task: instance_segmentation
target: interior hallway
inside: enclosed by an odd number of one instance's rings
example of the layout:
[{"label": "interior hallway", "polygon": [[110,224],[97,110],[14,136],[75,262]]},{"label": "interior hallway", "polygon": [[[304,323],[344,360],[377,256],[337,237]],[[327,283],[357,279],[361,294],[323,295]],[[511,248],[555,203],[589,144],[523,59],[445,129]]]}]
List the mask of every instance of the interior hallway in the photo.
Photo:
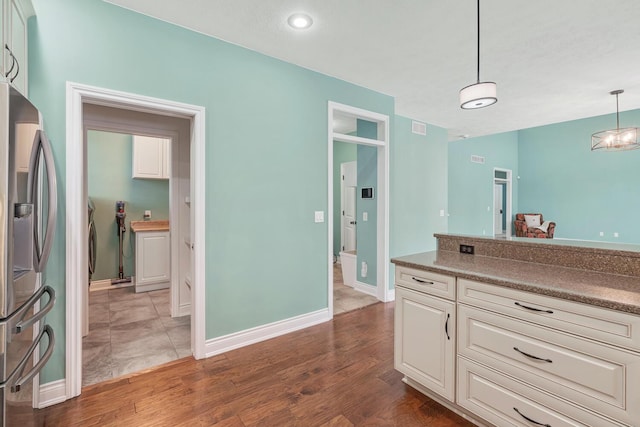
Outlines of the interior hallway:
[{"label": "interior hallway", "polygon": [[345,285],[343,279],[341,264],[335,263],[333,265],[334,293],[334,315],[336,315],[358,309],[378,302],[376,297],[363,293]]}]

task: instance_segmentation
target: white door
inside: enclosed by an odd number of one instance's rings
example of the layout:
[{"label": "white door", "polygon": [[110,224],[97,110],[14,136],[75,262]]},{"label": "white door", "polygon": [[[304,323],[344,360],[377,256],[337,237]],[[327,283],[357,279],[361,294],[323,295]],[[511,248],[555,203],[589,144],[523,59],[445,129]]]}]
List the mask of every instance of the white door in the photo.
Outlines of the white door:
[{"label": "white door", "polygon": [[341,224],[342,228],[341,233],[341,247],[342,251],[349,251],[356,250],[356,210],[357,176],[357,162],[354,161],[341,164],[341,174],[342,178],[341,185],[341,205],[342,217]]},{"label": "white door", "polygon": [[499,184],[494,184],[494,234],[499,235],[503,234],[502,224],[503,222],[503,208],[502,210],[503,202],[503,186]]}]

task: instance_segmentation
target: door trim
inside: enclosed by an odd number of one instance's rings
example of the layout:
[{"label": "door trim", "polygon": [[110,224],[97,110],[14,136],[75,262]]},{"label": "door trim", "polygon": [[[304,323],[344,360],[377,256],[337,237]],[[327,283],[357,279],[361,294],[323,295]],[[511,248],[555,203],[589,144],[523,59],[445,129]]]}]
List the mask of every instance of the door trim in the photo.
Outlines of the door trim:
[{"label": "door trim", "polygon": [[83,104],[95,104],[191,119],[191,195],[193,238],[195,242],[193,254],[192,301],[193,312],[191,318],[192,349],[196,360],[205,357],[205,224],[205,111],[204,107],[128,93],[71,82],[66,83],[66,193],[67,197],[66,222],[66,359],[66,383],[67,399],[77,396],[81,393],[82,367],[82,311],[82,288],[86,282],[87,246],[86,227],[76,226],[87,222],[87,212],[84,202],[87,196],[86,175],[86,148],[83,125]]},{"label": "door trim", "polygon": [[[508,238],[512,236],[512,187],[512,169],[494,168],[493,172],[492,187],[493,185],[492,194],[493,194],[492,205],[495,210],[495,200],[496,196],[495,191],[495,185],[499,183],[506,183],[506,212],[503,214],[506,215],[506,237]],[[497,171],[506,173],[506,178],[496,178],[495,175]],[[493,216],[492,222],[493,226],[492,236],[495,234],[495,212],[492,212]]]},{"label": "door trim", "polygon": [[[333,318],[333,229],[334,225],[333,202],[333,168],[334,164],[333,151],[334,140],[378,147],[377,166],[378,173],[377,184],[377,272],[376,296],[381,301],[387,302],[393,299],[394,293],[389,288],[389,133],[389,116],[339,103],[328,101],[328,108],[328,203],[327,228],[328,250],[327,254],[328,276],[328,299],[329,315]],[[337,112],[378,123],[378,130],[377,139],[372,139],[337,133],[333,131],[334,116]]]}]

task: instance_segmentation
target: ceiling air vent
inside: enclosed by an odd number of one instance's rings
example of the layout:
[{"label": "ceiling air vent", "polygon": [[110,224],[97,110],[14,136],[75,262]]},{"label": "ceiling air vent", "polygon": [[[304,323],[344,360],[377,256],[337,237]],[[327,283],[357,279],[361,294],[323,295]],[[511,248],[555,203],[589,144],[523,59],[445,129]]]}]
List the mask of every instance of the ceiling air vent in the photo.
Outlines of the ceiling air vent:
[{"label": "ceiling air vent", "polygon": [[422,135],[426,135],[427,125],[424,123],[416,121],[412,121],[412,133]]},{"label": "ceiling air vent", "polygon": [[475,163],[484,164],[485,162],[485,158],[481,156],[475,155],[471,155],[471,162]]}]

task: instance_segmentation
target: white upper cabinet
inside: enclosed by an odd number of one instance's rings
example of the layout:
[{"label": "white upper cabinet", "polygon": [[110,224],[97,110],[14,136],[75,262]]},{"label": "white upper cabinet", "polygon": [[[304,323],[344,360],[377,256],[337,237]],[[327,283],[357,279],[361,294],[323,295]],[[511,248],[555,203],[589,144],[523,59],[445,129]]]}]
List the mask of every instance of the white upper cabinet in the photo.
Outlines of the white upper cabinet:
[{"label": "white upper cabinet", "polygon": [[28,91],[28,56],[27,23],[28,18],[35,14],[30,0],[0,0],[0,18],[2,29],[0,36],[2,40],[3,59],[0,63],[1,73],[3,79],[9,82],[22,93],[26,96]]},{"label": "white upper cabinet", "polygon": [[170,151],[171,143],[170,139],[134,135],[133,140],[133,178],[158,179],[170,179],[170,168],[171,158]]}]

